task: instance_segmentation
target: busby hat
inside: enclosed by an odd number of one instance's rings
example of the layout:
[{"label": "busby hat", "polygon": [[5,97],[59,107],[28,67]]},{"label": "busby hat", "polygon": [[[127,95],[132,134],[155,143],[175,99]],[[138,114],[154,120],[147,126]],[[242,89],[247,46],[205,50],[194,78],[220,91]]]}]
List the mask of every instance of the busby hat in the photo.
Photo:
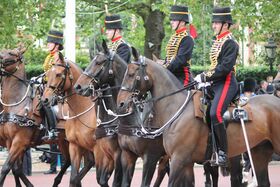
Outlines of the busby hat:
[{"label": "busby hat", "polygon": [[54,44],[59,44],[60,46],[59,45],[59,50],[63,50],[63,32],[55,30],[50,30],[48,34],[47,41],[47,42],[56,43]]},{"label": "busby hat", "polygon": [[189,18],[188,13],[189,15],[188,8],[189,7],[185,6],[173,5],[171,8],[170,16],[170,20],[179,21],[186,21],[184,22],[189,23]]},{"label": "busby hat", "polygon": [[109,15],[105,17],[105,25],[106,29],[122,29],[122,22],[120,16],[121,15],[110,15],[109,17]]},{"label": "busby hat", "polygon": [[224,22],[226,23],[233,24],[231,13],[231,11],[230,7],[214,7],[212,15],[212,22]]},{"label": "busby hat", "polygon": [[256,88],[257,84],[256,85],[256,80],[252,78],[246,78],[244,81],[244,92],[254,92]]}]

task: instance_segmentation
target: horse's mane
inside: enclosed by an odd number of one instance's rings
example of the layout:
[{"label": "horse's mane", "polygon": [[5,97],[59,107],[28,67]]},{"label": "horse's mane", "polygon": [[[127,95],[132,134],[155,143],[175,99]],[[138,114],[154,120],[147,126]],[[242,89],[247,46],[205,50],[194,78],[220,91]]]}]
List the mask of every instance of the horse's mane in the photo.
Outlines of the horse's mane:
[{"label": "horse's mane", "polygon": [[73,65],[76,69],[77,68],[78,71],[82,72],[83,71],[81,67],[78,67],[80,66],[76,63],[70,60],[66,59],[65,62],[66,62]]},{"label": "horse's mane", "polygon": [[174,74],[165,68],[161,65],[154,61],[150,59],[146,58],[146,62],[151,65],[155,67],[159,70],[161,74],[166,74],[168,75],[168,79],[169,77],[173,83],[179,88],[182,88],[183,86],[181,82],[176,78]]}]

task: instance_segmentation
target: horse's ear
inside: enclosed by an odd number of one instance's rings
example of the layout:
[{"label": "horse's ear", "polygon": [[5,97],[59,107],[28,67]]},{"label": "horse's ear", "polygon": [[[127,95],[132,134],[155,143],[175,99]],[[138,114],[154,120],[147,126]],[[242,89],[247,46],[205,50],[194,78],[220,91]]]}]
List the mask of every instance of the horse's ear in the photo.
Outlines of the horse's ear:
[{"label": "horse's ear", "polygon": [[152,53],[152,57],[153,61],[157,62],[159,59],[159,57],[158,59],[156,55]]},{"label": "horse's ear", "polygon": [[132,53],[134,60],[134,61],[138,61],[139,57],[139,54],[136,48],[132,46],[131,49],[132,49]]},{"label": "horse's ear", "polygon": [[102,42],[102,46],[105,54],[108,54],[109,52],[109,50],[106,42],[103,38]]}]

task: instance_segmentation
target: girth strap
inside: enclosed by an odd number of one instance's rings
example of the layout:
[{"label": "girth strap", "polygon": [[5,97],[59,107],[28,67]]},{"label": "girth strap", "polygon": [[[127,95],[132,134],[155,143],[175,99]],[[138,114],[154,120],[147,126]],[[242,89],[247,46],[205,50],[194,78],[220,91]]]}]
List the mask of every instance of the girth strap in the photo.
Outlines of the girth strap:
[{"label": "girth strap", "polygon": [[6,113],[2,113],[0,116],[0,124],[6,123],[7,122],[11,122],[16,124],[20,126],[29,127],[33,127],[31,126],[37,125],[35,121],[35,120],[32,119],[25,116],[22,116],[14,114]]}]

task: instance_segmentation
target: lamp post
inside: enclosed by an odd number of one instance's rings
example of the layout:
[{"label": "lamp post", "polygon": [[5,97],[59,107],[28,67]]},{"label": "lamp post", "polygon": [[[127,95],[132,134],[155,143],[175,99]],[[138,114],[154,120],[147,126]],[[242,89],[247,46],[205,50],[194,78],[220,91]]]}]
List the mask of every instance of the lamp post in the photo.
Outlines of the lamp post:
[{"label": "lamp post", "polygon": [[270,73],[272,74],[273,67],[273,63],[276,57],[276,49],[277,47],[273,39],[274,38],[269,38],[268,42],[265,46],[265,50],[268,58],[269,59],[270,69]]}]

